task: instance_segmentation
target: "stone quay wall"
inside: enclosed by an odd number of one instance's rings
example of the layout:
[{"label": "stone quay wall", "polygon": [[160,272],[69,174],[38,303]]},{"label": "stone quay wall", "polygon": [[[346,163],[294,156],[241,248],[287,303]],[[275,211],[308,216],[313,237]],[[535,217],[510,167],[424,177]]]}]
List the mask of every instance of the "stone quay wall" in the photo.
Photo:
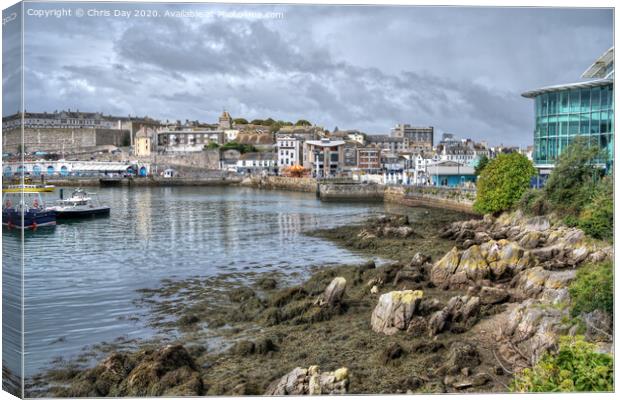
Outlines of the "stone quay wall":
[{"label": "stone quay wall", "polygon": [[384,201],[384,186],[371,183],[364,184],[356,183],[336,183],[324,182],[319,184],[319,190],[318,195],[321,200],[326,201]]},{"label": "stone quay wall", "polygon": [[318,189],[317,188],[318,183],[316,179],[304,177],[304,178],[283,177],[277,176],[268,176],[264,177],[258,176],[251,176],[243,180],[241,184],[244,186],[266,189],[281,190],[316,193]]},{"label": "stone quay wall", "polygon": [[473,213],[473,204],[475,200],[476,194],[475,190],[456,188],[423,187],[387,186],[384,191],[384,201],[387,202],[400,204],[408,206],[421,206],[448,209],[468,213]]}]

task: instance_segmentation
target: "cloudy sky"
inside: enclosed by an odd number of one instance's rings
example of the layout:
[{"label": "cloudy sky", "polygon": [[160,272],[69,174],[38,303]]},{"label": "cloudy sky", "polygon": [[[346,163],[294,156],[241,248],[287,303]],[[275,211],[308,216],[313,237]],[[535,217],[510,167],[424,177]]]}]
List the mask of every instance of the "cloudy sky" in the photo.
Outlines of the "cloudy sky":
[{"label": "cloudy sky", "polygon": [[[53,4],[27,3],[25,19],[25,102],[27,111],[82,110],[124,115],[148,115],[159,119],[215,121],[224,108],[235,117],[295,120],[303,118],[330,129],[360,129],[369,133],[386,133],[398,122],[435,127],[438,133],[445,132],[498,144],[528,145],[532,142],[533,102],[520,96],[523,91],[537,87],[576,81],[595,58],[613,45],[613,11],[597,9],[386,7],[356,6],[272,6],[176,4]],[[154,11],[157,16],[119,16],[114,14],[137,9]],[[42,10],[71,9],[72,16],[41,15]],[[5,115],[16,111],[10,101],[2,108]],[[189,11],[206,13],[196,17],[186,15]],[[83,9],[85,16],[75,17],[77,8]],[[173,12],[185,11],[184,18]]]}]

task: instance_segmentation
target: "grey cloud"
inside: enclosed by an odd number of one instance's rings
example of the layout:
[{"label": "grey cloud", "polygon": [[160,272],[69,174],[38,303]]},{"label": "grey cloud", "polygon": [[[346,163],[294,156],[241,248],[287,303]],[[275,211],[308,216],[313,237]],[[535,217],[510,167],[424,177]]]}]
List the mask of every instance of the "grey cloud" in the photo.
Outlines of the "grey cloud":
[{"label": "grey cloud", "polygon": [[[610,10],[483,8],[203,5],[193,4],[191,8],[237,10],[284,11],[284,20],[250,20],[219,18],[204,21],[168,18],[148,20],[85,19],[68,28],[61,21],[47,20],[31,24],[26,39],[28,108],[43,110],[66,108],[92,109],[109,113],[149,115],[159,118],[215,120],[224,106],[235,116],[254,118],[308,119],[327,127],[356,128],[375,133],[386,133],[397,121],[434,126],[439,130],[491,141],[524,145],[530,143],[533,117],[531,100],[520,98],[521,91],[540,86],[575,80],[596,56],[612,44],[613,17]],[[159,9],[186,7],[158,5]]]}]

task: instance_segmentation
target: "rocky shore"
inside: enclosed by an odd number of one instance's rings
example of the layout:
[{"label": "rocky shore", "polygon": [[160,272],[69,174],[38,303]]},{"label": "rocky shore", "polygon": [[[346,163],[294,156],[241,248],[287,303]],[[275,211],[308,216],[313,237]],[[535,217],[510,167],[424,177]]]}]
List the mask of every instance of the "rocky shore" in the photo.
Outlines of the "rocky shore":
[{"label": "rocky shore", "polygon": [[560,336],[584,332],[589,340],[598,342],[602,351],[609,351],[610,336],[599,332],[611,332],[611,319],[594,314],[586,328],[568,315],[569,300],[568,286],[580,266],[612,257],[612,246],[586,238],[582,231],[554,223],[544,216],[531,218],[516,213],[463,221],[437,218],[427,226],[411,223],[407,217],[386,214],[362,224],[313,233],[362,252],[395,260],[378,267],[372,260],[360,265],[317,267],[301,285],[296,277],[281,273],[237,273],[179,281],[165,280],[159,288],[142,290],[138,304],[149,311],[149,324],[167,339],[135,344],[133,348],[109,347],[87,359],[68,361],[32,379],[27,388],[28,396],[94,397],[109,396],[252,395],[447,392],[506,392],[515,372],[532,365],[547,351],[554,349]]}]

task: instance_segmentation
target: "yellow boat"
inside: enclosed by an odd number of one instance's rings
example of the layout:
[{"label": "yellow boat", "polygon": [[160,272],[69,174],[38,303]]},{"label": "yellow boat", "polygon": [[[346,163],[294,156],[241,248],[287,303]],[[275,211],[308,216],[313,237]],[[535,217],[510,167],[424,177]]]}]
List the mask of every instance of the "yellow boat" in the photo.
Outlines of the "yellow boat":
[{"label": "yellow boat", "polygon": [[8,185],[2,189],[3,193],[35,192],[52,192],[56,189],[54,185]]}]

